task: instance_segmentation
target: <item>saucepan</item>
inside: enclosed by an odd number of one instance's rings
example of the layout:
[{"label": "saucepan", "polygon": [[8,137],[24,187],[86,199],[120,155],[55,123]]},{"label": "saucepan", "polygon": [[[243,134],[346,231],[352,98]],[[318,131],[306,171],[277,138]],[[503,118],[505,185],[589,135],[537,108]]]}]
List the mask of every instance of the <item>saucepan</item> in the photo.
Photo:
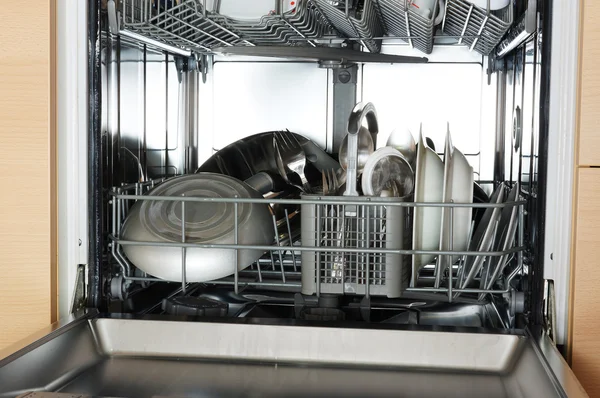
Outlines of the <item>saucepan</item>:
[{"label": "saucepan", "polygon": [[[131,209],[121,231],[121,238],[126,241],[169,243],[189,243],[212,244],[235,244],[235,204],[219,202],[191,202],[152,200],[138,200]],[[149,192],[151,196],[219,198],[263,198],[262,194],[249,184],[232,177],[220,174],[205,172],[171,178]],[[234,273],[237,255],[238,270],[242,270],[257,260],[264,254],[263,250],[245,249],[200,248],[188,247],[185,251],[185,280],[191,282],[204,282],[222,278]],[[141,245],[123,245],[123,250],[130,261],[141,270],[156,277],[171,281],[182,281],[183,251],[181,247]],[[272,214],[267,203],[237,203],[238,244],[247,245],[268,246],[274,242],[274,230]],[[263,175],[246,180],[261,185],[263,189],[268,189],[268,179]],[[185,234],[181,227],[185,217]]]}]

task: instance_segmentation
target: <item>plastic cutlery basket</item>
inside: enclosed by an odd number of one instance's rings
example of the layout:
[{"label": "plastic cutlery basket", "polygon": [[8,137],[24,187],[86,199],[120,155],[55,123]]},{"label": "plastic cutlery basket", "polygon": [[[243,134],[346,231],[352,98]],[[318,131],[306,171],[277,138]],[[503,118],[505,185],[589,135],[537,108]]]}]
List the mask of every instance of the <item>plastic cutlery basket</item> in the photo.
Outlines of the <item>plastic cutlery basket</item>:
[{"label": "plastic cutlery basket", "polygon": [[334,6],[330,0],[313,0],[319,10],[333,27],[343,36],[350,38],[356,39],[371,52],[380,52],[382,39],[374,39],[372,38],[384,36],[384,31],[378,16],[375,5],[374,0],[364,0],[363,4],[349,10],[348,16],[342,1],[339,6]]},{"label": "plastic cutlery basket", "polygon": [[398,198],[351,197],[352,202],[357,204],[340,204],[349,201],[350,197],[341,197],[304,195],[302,199],[323,202],[318,204],[310,203],[301,205],[301,236],[302,246],[316,249],[302,251],[302,293],[308,295],[324,293],[331,294],[349,294],[399,297],[408,285],[410,276],[410,257],[392,251],[405,248],[405,239],[409,225],[405,207],[390,205],[398,202]]},{"label": "plastic cutlery basket", "polygon": [[502,9],[489,11],[474,5],[466,0],[448,0],[443,23],[443,29],[444,33],[459,38],[459,42],[464,42],[472,49],[483,55],[487,55],[495,48],[512,24],[513,20],[513,3]]},{"label": "plastic cutlery basket", "polygon": [[438,2],[434,1],[434,9],[430,16],[426,17],[417,12],[415,7],[411,6],[411,0],[374,0],[385,30],[390,35],[395,36],[410,44],[413,47],[427,54],[432,53],[435,30],[435,18],[438,12]]}]

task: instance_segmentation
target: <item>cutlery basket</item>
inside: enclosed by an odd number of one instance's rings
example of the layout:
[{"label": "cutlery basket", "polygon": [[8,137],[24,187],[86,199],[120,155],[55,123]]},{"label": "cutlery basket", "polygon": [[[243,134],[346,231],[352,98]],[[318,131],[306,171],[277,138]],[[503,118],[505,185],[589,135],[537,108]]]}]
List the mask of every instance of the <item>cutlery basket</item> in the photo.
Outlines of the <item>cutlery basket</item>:
[{"label": "cutlery basket", "polygon": [[381,49],[381,38],[384,34],[383,28],[379,20],[376,9],[375,0],[364,0],[364,2],[356,2],[354,9],[350,9],[350,5],[348,5],[348,15],[342,1],[338,7],[334,6],[330,0],[313,0],[319,10],[329,22],[340,34],[349,38],[358,39],[360,43],[366,47],[371,52],[378,53]]},{"label": "cutlery basket", "polygon": [[459,38],[459,43],[464,42],[470,47],[470,50],[474,50],[483,55],[488,55],[500,41],[512,24],[513,20],[513,6],[512,2],[505,8],[498,10],[487,10],[474,5],[466,0],[447,0],[446,9],[443,24],[443,32],[449,35],[454,36]]},{"label": "cutlery basket", "polygon": [[439,10],[437,1],[434,2],[434,8],[429,18],[418,13],[410,4],[410,0],[374,0],[381,20],[387,34],[398,37],[413,47],[427,54],[431,53],[433,49],[435,29],[435,18]]},{"label": "cutlery basket", "polygon": [[[349,294],[399,297],[408,285],[410,276],[410,257],[392,251],[405,249],[410,225],[406,207],[398,206],[398,198],[344,197],[322,197],[310,195],[303,195],[302,200],[310,199],[313,203],[301,204],[301,239],[303,247],[314,247],[315,250],[302,251],[302,293],[308,295],[324,293],[331,294]],[[321,200],[322,203],[315,204],[314,200]]]}]

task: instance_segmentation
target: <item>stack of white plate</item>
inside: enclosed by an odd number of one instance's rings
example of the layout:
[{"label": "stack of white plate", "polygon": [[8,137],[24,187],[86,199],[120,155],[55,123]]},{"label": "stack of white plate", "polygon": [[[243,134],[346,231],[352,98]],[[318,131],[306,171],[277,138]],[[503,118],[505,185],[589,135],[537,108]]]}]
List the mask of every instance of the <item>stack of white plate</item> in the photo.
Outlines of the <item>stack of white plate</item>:
[{"label": "stack of white plate", "polygon": [[[415,203],[438,203],[471,204],[473,200],[473,170],[464,155],[452,145],[451,137],[448,130],[445,143],[444,162],[435,151],[428,147],[421,132],[417,151],[416,170]],[[432,251],[436,250],[453,251],[463,251],[467,249],[472,221],[472,207],[415,207],[413,221],[413,250],[419,250]],[[413,272],[412,285],[415,286],[418,274],[421,268],[430,263],[436,258],[434,254],[413,255]],[[457,260],[457,256],[441,256],[438,260],[436,274],[436,288],[440,283],[442,274],[445,269]]]},{"label": "stack of white plate", "polygon": [[[443,197],[444,165],[441,159],[434,150],[428,147],[421,130],[419,138],[416,163],[415,192],[414,201],[419,203],[428,202],[442,203]],[[442,211],[442,207],[415,207],[413,218],[413,250],[437,250],[439,245]],[[421,255],[413,255],[413,272],[412,285],[415,286],[419,270],[435,259],[435,255],[429,254]]]},{"label": "stack of white plate", "polygon": [[[446,137],[444,156],[444,181],[442,202],[446,203],[463,204],[469,204],[473,202],[473,189],[474,185],[473,170],[466,158],[459,150],[453,147],[449,130]],[[442,251],[464,251],[467,247],[472,221],[472,207],[443,207],[439,247]],[[437,263],[435,287],[439,287],[443,272],[458,260],[458,256],[440,256]]]}]

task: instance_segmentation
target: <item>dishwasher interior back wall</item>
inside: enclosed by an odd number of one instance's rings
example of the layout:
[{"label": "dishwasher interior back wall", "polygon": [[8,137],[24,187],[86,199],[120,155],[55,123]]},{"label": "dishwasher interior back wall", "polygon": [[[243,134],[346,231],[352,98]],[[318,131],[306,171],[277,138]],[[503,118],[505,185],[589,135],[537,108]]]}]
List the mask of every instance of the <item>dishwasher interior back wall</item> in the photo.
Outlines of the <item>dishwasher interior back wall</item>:
[{"label": "dishwasher interior back wall", "polygon": [[[142,180],[190,173],[218,150],[237,140],[260,132],[286,129],[303,135],[330,151],[332,146],[332,72],[313,63],[255,60],[249,61],[217,59],[209,66],[205,83],[198,72],[178,72],[175,57],[139,44],[113,39],[106,39],[103,54],[102,127],[105,149],[105,188]],[[359,68],[357,100],[372,102],[377,109],[380,128],[378,146],[383,146],[393,129],[409,129],[417,140],[422,123],[423,134],[432,139],[438,153],[442,153],[448,124],[454,145],[465,154],[474,168],[478,180],[492,180],[495,133],[496,92],[495,79],[489,86],[482,62],[433,62],[425,65],[395,64],[366,64]]]}]

